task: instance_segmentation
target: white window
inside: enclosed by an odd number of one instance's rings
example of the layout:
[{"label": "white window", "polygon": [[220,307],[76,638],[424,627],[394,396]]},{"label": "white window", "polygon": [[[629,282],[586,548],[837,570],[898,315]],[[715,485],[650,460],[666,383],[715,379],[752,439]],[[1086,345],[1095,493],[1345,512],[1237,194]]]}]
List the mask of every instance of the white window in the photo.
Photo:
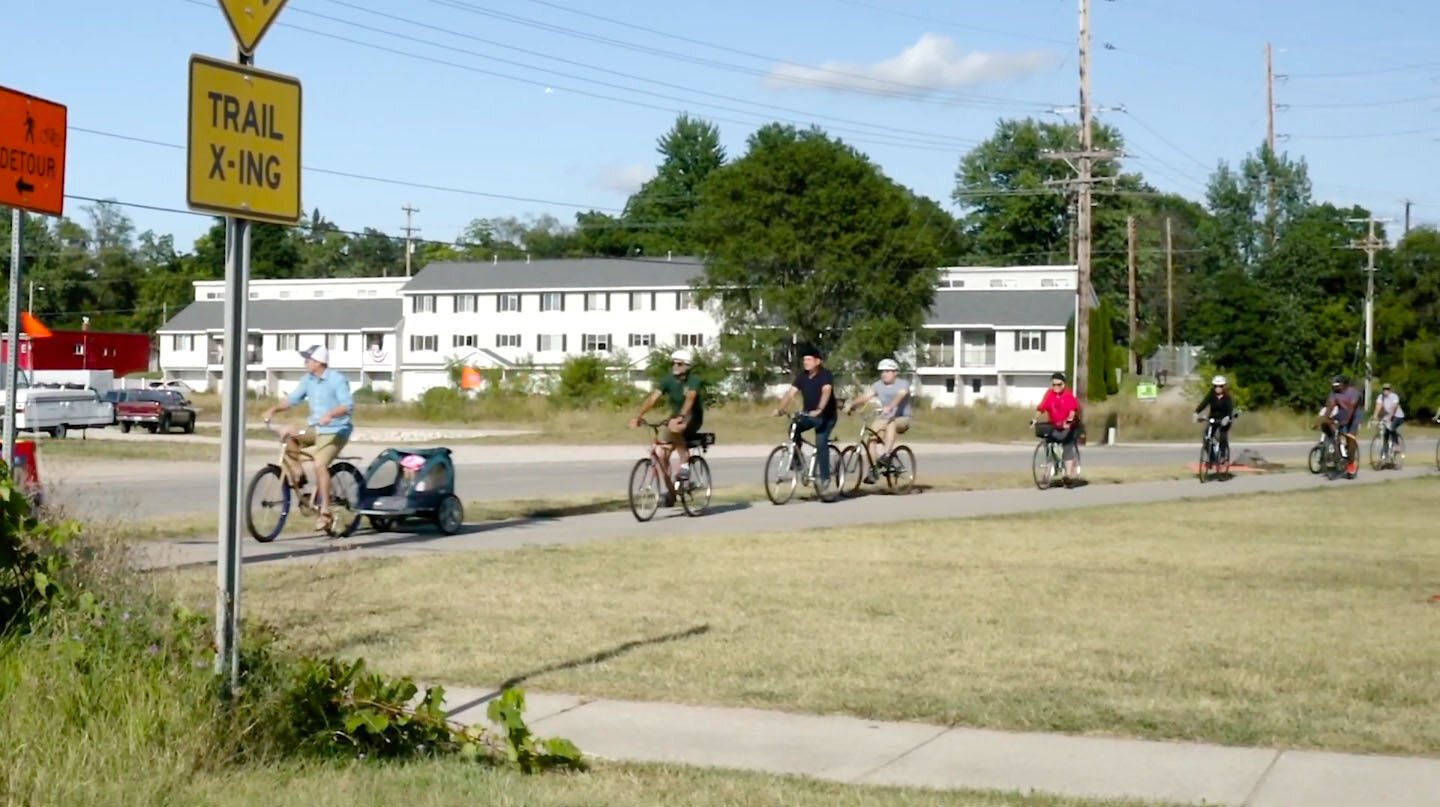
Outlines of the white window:
[{"label": "white window", "polygon": [[286,290],[279,291],[279,299],[288,299],[291,295],[290,291]]},{"label": "white window", "polygon": [[454,313],[475,313],[477,310],[477,296],[473,294],[468,294],[464,295],[454,295]]},{"label": "white window", "polygon": [[608,352],[611,348],[611,337],[607,334],[584,334],[582,339],[583,347],[584,352]]},{"label": "white window", "polygon": [[1042,288],[1054,288],[1059,286],[1058,280],[1053,278],[1042,278],[1040,284]]},{"label": "white window", "polygon": [[276,348],[280,351],[299,351],[299,334],[279,334],[276,338]]},{"label": "white window", "polygon": [[1015,335],[1015,349],[1020,352],[1035,351],[1045,351],[1046,335],[1044,331],[1017,331]]},{"label": "white window", "polygon": [[325,296],[324,290],[313,290],[313,297],[317,298],[321,298]]},{"label": "white window", "polygon": [[517,312],[521,311],[521,298],[519,294],[508,293],[497,295],[497,312]]},{"label": "white window", "polygon": [[537,336],[537,350],[542,352],[553,351],[557,351],[564,352],[567,348],[567,343],[566,336],[562,334],[542,334]]},{"label": "white window", "polygon": [[609,311],[609,294],[605,292],[592,292],[585,294],[584,303],[586,311]]},{"label": "white window", "polygon": [[379,333],[365,334],[366,351],[379,351],[383,350],[384,340],[384,335]]},{"label": "white window", "polygon": [[552,292],[550,293],[543,293],[540,298],[541,302],[540,311],[564,311],[564,293]]},{"label": "white window", "polygon": [[459,348],[463,347],[474,348],[478,347],[478,336],[471,334],[457,334],[452,337],[452,347]]},{"label": "white window", "polygon": [[521,334],[497,334],[496,339],[496,348],[517,348],[521,347]]},{"label": "white window", "polygon": [[655,309],[655,292],[631,292],[629,295],[629,310],[634,311],[650,311]]},{"label": "white window", "polygon": [[989,281],[989,286],[992,288],[1013,288],[1017,286],[1017,282],[1013,279],[999,278],[994,278]]},{"label": "white window", "polygon": [[206,300],[223,300],[223,292],[206,292]]},{"label": "white window", "polygon": [[655,343],[655,334],[643,334],[631,333],[629,336],[629,348],[647,348],[654,347]]},{"label": "white window", "polygon": [[704,339],[704,335],[699,333],[687,334],[681,334],[677,333],[675,339],[675,344],[679,347],[683,347],[696,348],[703,347]]},{"label": "white window", "polygon": [[436,295],[417,295],[412,298],[412,313],[434,313],[436,309]]},{"label": "white window", "polygon": [[348,335],[340,334],[327,334],[324,338],[327,350],[344,352],[349,350],[349,339]]},{"label": "white window", "polygon": [[434,335],[412,335],[410,338],[410,350],[416,352],[434,352],[438,350],[438,336]]},{"label": "white window", "polygon": [[194,335],[172,335],[172,350],[179,351],[194,351],[195,339]]},{"label": "white window", "polygon": [[253,300],[258,299],[259,293],[255,291],[249,291],[249,299]]},{"label": "white window", "polygon": [[79,356],[84,355],[85,351],[85,347],[83,343],[75,343],[73,349],[73,354]]},{"label": "white window", "polygon": [[698,308],[693,291],[682,291],[676,293],[676,310],[694,309]]}]

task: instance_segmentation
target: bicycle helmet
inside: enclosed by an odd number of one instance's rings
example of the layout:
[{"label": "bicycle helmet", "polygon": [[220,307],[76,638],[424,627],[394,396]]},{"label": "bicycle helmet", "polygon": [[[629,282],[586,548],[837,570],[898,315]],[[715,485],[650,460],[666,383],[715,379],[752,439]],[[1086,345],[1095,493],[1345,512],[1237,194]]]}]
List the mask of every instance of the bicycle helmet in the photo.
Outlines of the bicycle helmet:
[{"label": "bicycle helmet", "polygon": [[879,361],[877,368],[880,371],[897,371],[900,369],[898,364],[895,360],[888,358]]},{"label": "bicycle helmet", "polygon": [[693,365],[693,352],[687,349],[678,349],[673,352],[670,357],[672,362],[683,363],[689,365]]},{"label": "bicycle helmet", "polygon": [[1212,378],[1212,386],[1227,386],[1227,379],[1222,375],[1217,375]]},{"label": "bicycle helmet", "polygon": [[1332,386],[1338,386],[1346,383],[1346,378],[1342,375],[1337,375],[1332,378]]}]

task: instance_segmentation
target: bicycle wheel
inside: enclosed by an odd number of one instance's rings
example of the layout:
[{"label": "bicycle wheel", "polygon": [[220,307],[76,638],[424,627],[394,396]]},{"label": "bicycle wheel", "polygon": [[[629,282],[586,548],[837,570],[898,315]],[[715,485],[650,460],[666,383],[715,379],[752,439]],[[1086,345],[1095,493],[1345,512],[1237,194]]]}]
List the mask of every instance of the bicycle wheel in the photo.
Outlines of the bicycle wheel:
[{"label": "bicycle wheel", "polygon": [[1055,465],[1047,442],[1041,441],[1036,447],[1033,456],[1032,470],[1035,483],[1038,489],[1046,490],[1052,485]]},{"label": "bicycle wheel", "polygon": [[1204,484],[1208,479],[1212,458],[1211,448],[1208,442],[1202,442],[1202,447],[1198,467],[1198,476],[1200,483]]},{"label": "bicycle wheel", "polygon": [[853,445],[846,448],[841,454],[840,467],[840,491],[842,495],[849,497],[857,495],[864,476],[866,462],[865,453],[860,446]]},{"label": "bicycle wheel", "polygon": [[[1308,457],[1308,468],[1310,472],[1315,475],[1320,474],[1323,468],[1324,454],[1324,450],[1322,446],[1317,444],[1310,451]],[[1437,444],[1437,469],[1440,469],[1440,444]]]},{"label": "bicycle wheel", "polygon": [[903,444],[896,447],[892,453],[889,465],[885,472],[887,485],[895,494],[907,494],[911,492],[915,480],[917,468],[915,456],[912,450]]},{"label": "bicycle wheel", "polygon": [[1370,440],[1369,453],[1369,459],[1372,470],[1380,471],[1384,464],[1385,445],[1381,435],[1377,434]]},{"label": "bicycle wheel", "polygon": [[764,482],[767,497],[776,505],[783,505],[792,498],[797,488],[798,478],[794,449],[790,446],[781,445],[774,448],[767,459]]},{"label": "bicycle wheel", "polygon": [[826,452],[829,458],[829,468],[830,472],[828,478],[822,478],[819,469],[819,457],[818,452],[813,459],[815,472],[812,478],[812,485],[815,491],[817,499],[825,501],[833,501],[840,496],[841,451],[833,444],[829,444]]},{"label": "bicycle wheel", "polygon": [[712,479],[708,463],[703,457],[691,456],[689,464],[691,476],[678,495],[685,512],[692,517],[702,515],[707,511],[712,495]]},{"label": "bicycle wheel", "polygon": [[278,466],[268,465],[253,476],[248,486],[247,495],[246,526],[253,538],[263,544],[272,541],[282,532],[288,516],[291,502],[291,491]]},{"label": "bicycle wheel", "polygon": [[329,466],[328,470],[330,477],[330,497],[329,506],[332,518],[329,534],[336,538],[349,537],[358,527],[363,516],[356,512],[361,492],[364,486],[364,478],[360,471],[351,463],[342,461]]},{"label": "bicycle wheel", "polygon": [[658,510],[662,494],[660,489],[664,486],[659,475],[659,469],[652,460],[647,458],[636,462],[629,477],[628,498],[630,509],[637,520],[641,522],[649,521]]}]

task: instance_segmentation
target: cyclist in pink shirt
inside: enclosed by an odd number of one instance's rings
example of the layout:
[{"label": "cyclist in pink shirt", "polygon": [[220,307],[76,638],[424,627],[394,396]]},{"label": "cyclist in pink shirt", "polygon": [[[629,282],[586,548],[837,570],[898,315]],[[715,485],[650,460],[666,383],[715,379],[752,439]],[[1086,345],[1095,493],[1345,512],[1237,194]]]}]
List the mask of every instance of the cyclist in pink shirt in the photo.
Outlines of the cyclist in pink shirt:
[{"label": "cyclist in pink shirt", "polygon": [[1049,439],[1062,445],[1063,457],[1065,464],[1065,485],[1069,488],[1076,476],[1076,443],[1078,432],[1080,405],[1075,395],[1066,385],[1066,377],[1062,372],[1052,373],[1051,388],[1047,390],[1037,408],[1037,413],[1045,414],[1054,429]]}]

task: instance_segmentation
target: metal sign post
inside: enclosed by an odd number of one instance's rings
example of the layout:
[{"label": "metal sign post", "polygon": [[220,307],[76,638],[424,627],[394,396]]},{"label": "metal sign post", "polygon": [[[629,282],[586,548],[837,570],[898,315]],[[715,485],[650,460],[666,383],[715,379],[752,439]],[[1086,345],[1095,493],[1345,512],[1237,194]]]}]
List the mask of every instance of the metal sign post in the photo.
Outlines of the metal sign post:
[{"label": "metal sign post", "polygon": [[16,433],[16,410],[19,355],[19,319],[18,304],[21,268],[22,229],[24,221],[24,213],[16,207],[12,212],[11,252],[8,311],[7,352],[5,372],[6,406],[4,415],[3,438],[3,457],[6,468],[13,470]]},{"label": "metal sign post", "polygon": [[190,208],[226,215],[226,269],[222,395],[220,516],[217,534],[216,647],[215,671],[232,691],[239,685],[242,537],[244,530],[243,473],[245,465],[246,394],[248,385],[248,279],[251,261],[251,220],[293,224],[299,219],[301,91],[298,80],[253,69],[253,52],[284,4],[282,0],[219,0],[236,39],[236,65],[196,56],[191,57],[188,125],[187,198]]}]

